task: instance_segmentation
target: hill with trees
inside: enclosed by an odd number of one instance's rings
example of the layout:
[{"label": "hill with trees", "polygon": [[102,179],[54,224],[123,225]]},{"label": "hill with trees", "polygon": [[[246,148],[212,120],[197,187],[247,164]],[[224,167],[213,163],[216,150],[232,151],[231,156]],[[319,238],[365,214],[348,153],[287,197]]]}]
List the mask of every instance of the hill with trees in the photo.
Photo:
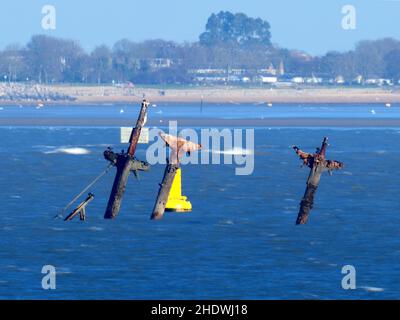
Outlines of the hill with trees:
[{"label": "hill with trees", "polygon": [[25,46],[11,45],[0,52],[0,81],[28,81],[40,83],[91,83],[95,84],[132,82],[136,84],[181,84],[194,83],[199,79],[196,74],[213,70],[222,74],[239,73],[249,79],[261,74],[271,72],[271,66],[283,66],[285,75],[292,76],[333,78],[342,77],[350,82],[357,78],[386,78],[396,80],[400,79],[400,41],[393,39],[383,39],[372,41],[363,41],[357,44],[353,50],[346,52],[333,51],[321,56],[312,56],[304,52],[282,48],[271,43],[270,23],[259,18],[249,17],[242,13],[235,14],[223,11],[209,17],[204,31],[199,37],[199,41],[191,43],[177,43],[172,41],[154,40],[135,42],[125,39],[118,41],[111,47],[101,44],[90,52],[86,52],[77,41],[57,38],[44,35],[35,35]]}]

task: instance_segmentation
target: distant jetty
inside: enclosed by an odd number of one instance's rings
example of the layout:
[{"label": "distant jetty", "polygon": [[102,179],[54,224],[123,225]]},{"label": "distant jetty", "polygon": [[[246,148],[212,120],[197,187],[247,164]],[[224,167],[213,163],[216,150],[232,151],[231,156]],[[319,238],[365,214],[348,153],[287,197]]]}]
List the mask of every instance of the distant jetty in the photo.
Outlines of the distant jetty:
[{"label": "distant jetty", "polygon": [[7,103],[26,103],[33,102],[37,103],[52,102],[72,102],[76,100],[76,98],[70,95],[60,92],[59,92],[50,86],[44,86],[36,84],[3,83],[0,86],[0,102]]},{"label": "distant jetty", "polygon": [[375,88],[313,87],[284,88],[264,87],[248,87],[230,86],[208,87],[171,86],[163,87],[138,87],[122,85],[63,85],[59,84],[49,85],[9,83],[1,83],[0,88],[0,104],[27,104],[32,103],[77,104],[81,105],[88,104],[111,104],[141,102],[144,98],[149,99],[155,103],[164,102],[191,103],[250,103],[268,106],[272,106],[276,103],[335,103],[352,104],[363,103],[388,105],[400,103],[400,88],[394,87],[389,89],[381,87]]}]

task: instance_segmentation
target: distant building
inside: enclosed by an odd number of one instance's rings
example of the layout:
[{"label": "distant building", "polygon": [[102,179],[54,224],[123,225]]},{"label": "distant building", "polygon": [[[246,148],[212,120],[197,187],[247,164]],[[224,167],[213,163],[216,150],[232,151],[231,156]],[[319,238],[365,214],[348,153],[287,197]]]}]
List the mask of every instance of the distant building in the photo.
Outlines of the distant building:
[{"label": "distant building", "polygon": [[246,72],[246,70],[244,69],[229,69],[229,74],[235,75],[238,76],[244,75]]},{"label": "distant building", "polygon": [[157,69],[170,68],[174,63],[175,62],[171,59],[167,58],[154,58],[156,59],[151,59],[147,62],[149,62],[149,66],[153,69]]},{"label": "distant building", "polygon": [[229,82],[240,82],[241,80],[241,78],[239,76],[235,75],[228,75],[227,80]]},{"label": "distant building", "polygon": [[259,76],[257,80],[263,84],[273,84],[278,82],[278,78],[275,76]]},{"label": "distant building", "polygon": [[336,84],[340,85],[345,84],[345,81],[343,76],[337,76],[334,81]]},{"label": "distant building", "polygon": [[198,82],[211,83],[223,83],[227,81],[227,77],[221,76],[202,76],[204,77],[199,76],[197,77],[195,77],[194,80]]},{"label": "distant building", "polygon": [[389,79],[384,79],[380,78],[378,79],[367,79],[365,82],[365,84],[370,85],[376,85],[380,86],[389,85],[389,86],[393,85],[393,82]]},{"label": "distant building", "polygon": [[265,69],[259,69],[258,72],[259,74],[263,74],[273,76],[277,75],[277,71],[274,67],[272,63],[270,63],[269,67]]},{"label": "distant building", "polygon": [[195,82],[206,83],[224,83],[228,81],[228,80],[233,81],[238,81],[236,76],[229,77],[226,69],[219,69],[207,68],[205,69],[192,69],[188,70],[188,73],[194,75],[193,79]]},{"label": "distant building", "polygon": [[360,75],[358,75],[354,80],[355,83],[360,85],[360,83],[361,85],[363,81],[363,77]]},{"label": "distant building", "polygon": [[303,77],[293,77],[291,80],[292,83],[299,84],[303,84],[305,81]]},{"label": "distant building", "polygon": [[308,84],[320,84],[324,81],[323,80],[322,78],[318,78],[313,75],[312,77],[304,78],[304,82]]},{"label": "distant building", "polygon": [[200,74],[213,75],[224,74],[226,73],[226,69],[213,69],[209,68],[207,69],[192,69],[188,70],[188,73],[193,74]]}]

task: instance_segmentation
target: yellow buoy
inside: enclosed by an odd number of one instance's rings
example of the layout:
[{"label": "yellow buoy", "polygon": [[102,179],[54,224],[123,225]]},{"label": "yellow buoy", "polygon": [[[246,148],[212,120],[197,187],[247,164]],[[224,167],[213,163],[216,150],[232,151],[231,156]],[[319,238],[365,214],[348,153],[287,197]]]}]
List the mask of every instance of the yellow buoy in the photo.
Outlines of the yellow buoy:
[{"label": "yellow buoy", "polygon": [[187,197],[182,195],[181,172],[181,168],[178,168],[173,182],[171,188],[169,196],[167,202],[165,210],[169,212],[188,212],[192,211],[192,206],[189,200],[187,200]]}]

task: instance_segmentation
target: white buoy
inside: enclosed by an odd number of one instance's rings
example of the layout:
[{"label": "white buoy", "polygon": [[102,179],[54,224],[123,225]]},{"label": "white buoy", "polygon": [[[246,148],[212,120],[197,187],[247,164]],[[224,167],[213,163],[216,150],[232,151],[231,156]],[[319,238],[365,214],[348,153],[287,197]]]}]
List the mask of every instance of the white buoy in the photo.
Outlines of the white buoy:
[{"label": "white buoy", "polygon": [[392,107],[391,106],[391,103],[386,103],[385,107],[386,106],[388,108]]},{"label": "white buoy", "polygon": [[376,113],[376,111],[375,110],[371,110],[371,113],[375,115]]},{"label": "white buoy", "polygon": [[272,103],[268,103],[267,105],[268,107],[272,107],[274,105]]},{"label": "white buoy", "polygon": [[124,113],[124,109],[120,109],[120,114]]}]

